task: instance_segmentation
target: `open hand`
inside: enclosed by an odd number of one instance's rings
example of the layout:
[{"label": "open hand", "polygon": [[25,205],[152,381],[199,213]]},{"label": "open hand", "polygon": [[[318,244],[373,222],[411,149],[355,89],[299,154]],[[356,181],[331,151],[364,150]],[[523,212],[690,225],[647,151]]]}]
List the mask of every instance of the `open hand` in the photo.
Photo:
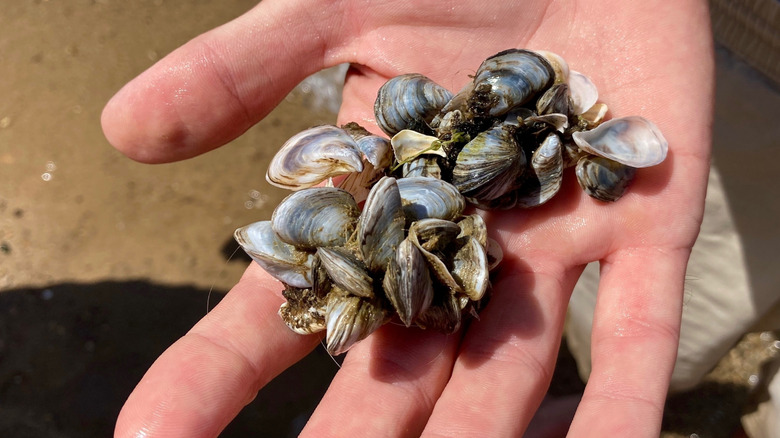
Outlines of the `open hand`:
[{"label": "open hand", "polygon": [[[552,201],[536,209],[489,213],[486,218],[493,237],[500,242],[506,255],[489,305],[464,333],[452,337],[388,324],[352,349],[302,435],[327,436],[521,436],[545,393],[555,364],[569,296],[585,264],[600,260],[601,276],[592,339],[592,373],[570,431],[571,436],[658,436],[664,402],[677,348],[686,262],[701,222],[708,170],[713,89],[713,59],[706,3],[702,0],[624,2],[535,0],[522,2],[358,1],[266,0],[243,16],[184,45],[124,87],[107,105],[102,120],[109,141],[130,157],[143,162],[168,162],[198,155],[234,139],[266,115],[301,80],[320,69],[346,62],[352,63],[345,85],[339,123],[354,121],[375,132],[373,104],[378,88],[389,78],[403,73],[420,72],[454,92],[462,88],[484,58],[511,47],[556,51],[576,70],[591,76],[613,117],[640,115],[655,122],[670,142],[669,158],[659,166],[640,170],[624,198],[610,205],[586,197],[568,172],[562,190]],[[129,398],[118,420],[116,436],[215,437],[262,386],[318,345],[319,337],[294,335],[275,314],[281,302],[281,286],[254,263],[220,304],[158,359]]]}]

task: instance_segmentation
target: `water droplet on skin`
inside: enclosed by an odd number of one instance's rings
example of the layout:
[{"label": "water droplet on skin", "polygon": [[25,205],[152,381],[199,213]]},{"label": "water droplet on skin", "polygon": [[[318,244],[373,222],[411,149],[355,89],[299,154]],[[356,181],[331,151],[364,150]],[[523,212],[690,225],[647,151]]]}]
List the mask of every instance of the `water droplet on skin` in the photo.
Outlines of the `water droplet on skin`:
[{"label": "water droplet on skin", "polygon": [[0,118],[0,129],[4,129],[9,127],[11,125],[11,121],[12,121],[10,117],[6,116],[7,117]]},{"label": "water droplet on skin", "polygon": [[42,180],[47,182],[51,180],[52,178],[52,174],[48,173],[50,172],[46,172],[41,175]]},{"label": "water droplet on skin", "polygon": [[749,376],[748,381],[749,385],[754,386],[759,382],[759,376],[754,374]]}]

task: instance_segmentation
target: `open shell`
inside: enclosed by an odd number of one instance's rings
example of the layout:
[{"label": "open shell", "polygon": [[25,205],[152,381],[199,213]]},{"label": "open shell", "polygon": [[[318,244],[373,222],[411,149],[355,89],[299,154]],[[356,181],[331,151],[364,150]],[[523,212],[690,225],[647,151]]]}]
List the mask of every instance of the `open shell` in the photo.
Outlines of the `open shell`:
[{"label": "open shell", "polygon": [[642,168],[660,164],[666,157],[668,150],[668,143],[656,125],[641,116],[630,116],[611,120],[601,124],[592,130],[581,132],[575,132],[572,136],[575,142],[581,149],[590,153],[604,157],[635,168]]},{"label": "open shell", "polygon": [[305,130],[290,138],[275,155],[269,165],[266,175],[266,179],[271,185],[291,190],[298,190],[311,187],[331,177],[348,173],[361,171],[363,167],[361,154],[357,144],[347,132],[335,126],[327,125],[322,125]]}]

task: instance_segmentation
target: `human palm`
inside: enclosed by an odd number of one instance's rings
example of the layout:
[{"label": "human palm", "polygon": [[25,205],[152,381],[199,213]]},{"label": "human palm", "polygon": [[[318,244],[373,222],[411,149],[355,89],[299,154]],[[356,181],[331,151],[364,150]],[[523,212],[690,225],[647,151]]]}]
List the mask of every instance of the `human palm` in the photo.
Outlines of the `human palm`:
[{"label": "human palm", "polygon": [[[601,261],[601,277],[592,338],[592,373],[570,432],[574,436],[656,436],[677,347],[685,266],[701,220],[709,161],[709,129],[712,101],[712,60],[706,3],[700,0],[681,2],[646,1],[618,4],[598,1],[460,2],[321,2],[267,0],[237,20],[190,41],[129,84],[107,105],[102,118],[108,140],[132,158],[147,162],[173,161],[197,155],[232,140],[263,117],[304,77],[325,67],[350,61],[339,122],[355,121],[378,134],[373,121],[373,102],[380,85],[397,74],[419,72],[455,92],[466,83],[484,58],[509,47],[550,50],[563,56],[572,68],[591,76],[613,117],[640,115],[656,122],[670,143],[669,158],[659,166],[640,170],[626,195],[613,205],[596,201],[583,194],[569,173],[559,195],[537,209],[486,213],[489,228],[506,253],[488,306],[465,332],[450,336],[387,324],[351,350],[303,434],[388,436],[446,435],[467,436],[521,436],[549,385],[559,345],[568,298],[586,262]],[[216,436],[263,385],[318,345],[319,337],[292,334],[277,316],[281,286],[253,264],[220,305],[160,357],[133,392],[118,419],[117,436]]]}]

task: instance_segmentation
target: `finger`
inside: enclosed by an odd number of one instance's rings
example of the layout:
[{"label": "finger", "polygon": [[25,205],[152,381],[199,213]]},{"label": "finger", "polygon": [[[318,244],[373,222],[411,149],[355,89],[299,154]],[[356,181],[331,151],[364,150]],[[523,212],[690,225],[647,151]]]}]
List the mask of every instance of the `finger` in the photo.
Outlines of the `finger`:
[{"label": "finger", "polygon": [[341,62],[336,55],[331,56],[328,44],[337,39],[340,2],[319,2],[316,6],[305,0],[264,1],[247,13],[231,22],[197,37],[164,58],[121,89],[107,104],[102,114],[102,125],[109,142],[131,158],[145,162],[167,162],[195,156],[232,140],[262,118],[298,83],[308,75],[321,69]]},{"label": "finger", "polygon": [[496,282],[494,295],[487,307],[480,315],[480,319],[471,324],[464,340],[450,380],[435,407],[424,434],[430,436],[521,436],[542,399],[549,384],[557,356],[568,295],[581,269],[551,269],[544,273],[531,273],[516,260],[503,266],[502,271],[515,273]]},{"label": "finger", "polygon": [[571,430],[572,436],[658,436],[665,399],[677,350],[682,304],[684,275],[689,249],[642,248],[620,251],[603,264],[592,332],[592,371],[580,406],[576,414]]},{"label": "finger", "polygon": [[286,327],[276,313],[282,299],[276,291],[278,283],[253,265],[220,303],[189,332],[161,355],[148,371],[128,399],[119,416],[115,433],[116,437],[215,437],[256,394],[259,389],[286,368],[306,355],[318,342],[318,337],[297,335]]},{"label": "finger", "polygon": [[390,437],[419,436],[439,395],[447,382],[461,334],[447,335],[430,330],[411,329],[398,325],[388,324],[351,349],[324,397],[301,436],[386,436]]}]

